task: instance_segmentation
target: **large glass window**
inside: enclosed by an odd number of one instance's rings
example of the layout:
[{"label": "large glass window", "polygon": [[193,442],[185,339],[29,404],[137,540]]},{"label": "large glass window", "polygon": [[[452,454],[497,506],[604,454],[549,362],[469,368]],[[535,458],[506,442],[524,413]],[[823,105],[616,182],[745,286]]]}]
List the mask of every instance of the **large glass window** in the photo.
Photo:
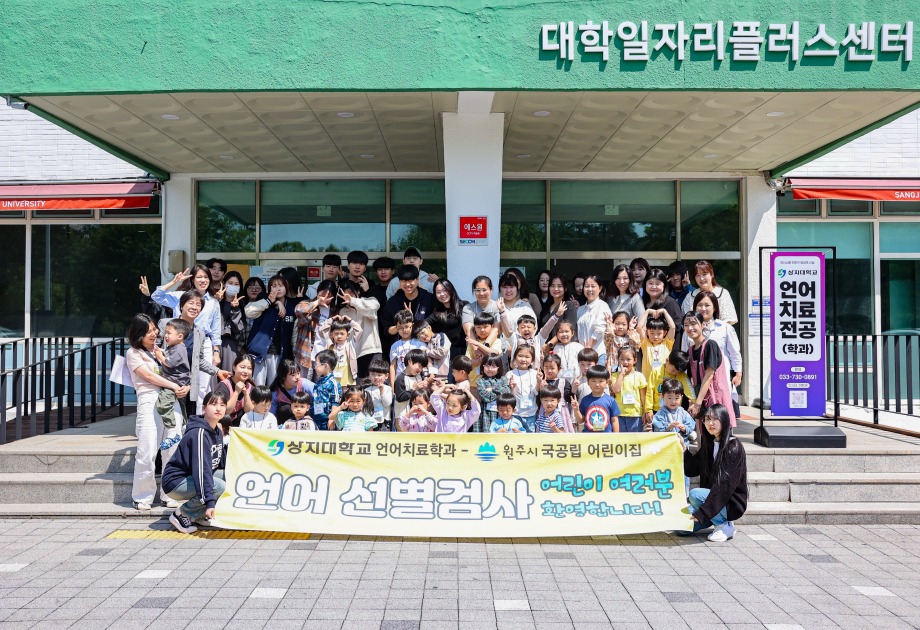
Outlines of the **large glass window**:
[{"label": "large glass window", "polygon": [[833,309],[830,301],[833,297],[832,283],[834,270],[837,274],[837,308],[838,334],[871,334],[873,330],[873,278],[872,224],[868,222],[860,223],[830,221],[826,222],[779,222],[777,234],[779,246],[836,246],[838,260],[834,261],[828,252],[826,259],[826,269],[828,285],[826,296],[828,303],[826,324],[829,335],[833,329]]},{"label": "large glass window", "polygon": [[390,234],[391,248],[394,252],[402,252],[412,245],[421,251],[446,251],[446,208],[444,180],[392,180],[391,185],[391,230]]},{"label": "large glass window", "polygon": [[920,215],[920,201],[885,201],[881,203],[881,215]]},{"label": "large glass window", "polygon": [[386,183],[382,180],[357,181],[345,180],[323,181],[289,181],[261,182],[260,250],[264,252],[314,252],[333,251],[346,252],[354,250],[372,251],[385,251]]},{"label": "large glass window", "polygon": [[794,200],[791,191],[784,194],[777,194],[777,213],[781,216],[787,216],[791,215],[798,216],[815,216],[820,215],[820,201],[814,199]]},{"label": "large glass window", "polygon": [[[31,300],[32,336],[54,336],[101,337],[124,336],[134,314],[140,311],[141,305],[138,283],[141,276],[146,276],[151,289],[158,284],[161,229],[158,224],[124,225],[88,223],[68,225],[36,225],[32,227],[32,257]],[[17,305],[23,304],[20,297]]]},{"label": "large glass window", "polygon": [[256,181],[221,181],[217,182],[198,182],[197,240],[199,252],[217,252],[222,253],[245,252],[255,252],[256,204]]},{"label": "large glass window", "polygon": [[687,181],[680,184],[681,214],[681,251],[736,251],[740,249],[739,206],[739,186],[737,181],[703,181],[695,182]]},{"label": "large glass window", "polygon": [[19,337],[23,335],[25,322],[23,306],[25,297],[25,249],[26,225],[6,225],[2,227],[3,237],[3,246],[0,250],[0,266],[4,273],[4,280],[0,287],[0,337]]},{"label": "large glass window", "polygon": [[828,216],[872,216],[872,201],[832,199],[828,201]]},{"label": "large glass window", "polygon": [[880,253],[920,253],[920,222],[890,222],[880,221],[879,225],[880,231]]},{"label": "large glass window", "polygon": [[502,215],[501,234],[501,250],[506,251],[529,252],[546,252],[545,220],[546,216],[545,194],[546,186],[545,181],[503,181],[502,186],[501,211]]},{"label": "large glass window", "polygon": [[881,290],[882,318],[881,327],[882,333],[897,332],[904,334],[920,334],[920,260],[881,260]]},{"label": "large glass window", "polygon": [[676,220],[675,185],[671,181],[627,182],[562,181],[551,183],[551,248],[558,251],[676,251]]}]

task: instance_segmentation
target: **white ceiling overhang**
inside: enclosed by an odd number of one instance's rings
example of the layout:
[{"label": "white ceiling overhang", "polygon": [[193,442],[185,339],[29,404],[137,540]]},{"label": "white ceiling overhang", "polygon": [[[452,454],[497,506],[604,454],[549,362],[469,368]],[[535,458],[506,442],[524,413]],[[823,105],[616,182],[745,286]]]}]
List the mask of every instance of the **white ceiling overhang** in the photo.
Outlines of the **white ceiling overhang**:
[{"label": "white ceiling overhang", "polygon": [[[26,97],[27,101],[87,133],[171,173],[356,172],[442,172],[444,163],[441,113],[457,111],[457,92],[369,92],[365,93],[231,92]],[[920,101],[920,93],[888,91],[833,92],[495,92],[491,111],[505,113],[504,172],[689,172],[766,171],[818,149]]]}]

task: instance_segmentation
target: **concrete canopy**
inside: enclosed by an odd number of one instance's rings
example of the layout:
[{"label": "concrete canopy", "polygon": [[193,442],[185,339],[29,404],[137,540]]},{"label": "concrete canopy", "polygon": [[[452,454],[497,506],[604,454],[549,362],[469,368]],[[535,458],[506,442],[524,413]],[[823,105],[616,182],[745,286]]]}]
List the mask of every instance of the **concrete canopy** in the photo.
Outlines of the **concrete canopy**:
[{"label": "concrete canopy", "polygon": [[[344,2],[317,0],[166,0],[148,3],[21,0],[6,7],[0,51],[0,93],[32,102],[37,112],[116,151],[132,156],[158,173],[396,171],[443,171],[440,114],[455,111],[457,90],[495,91],[492,112],[506,112],[504,167],[506,171],[620,172],[767,171],[822,150],[920,103],[920,71],[912,59],[912,21],[919,0],[854,4],[840,0],[753,1],[715,0],[649,2],[603,0],[585,5],[553,0]],[[571,24],[574,49],[565,53],[565,29]],[[595,35],[609,50],[589,49]]]}]

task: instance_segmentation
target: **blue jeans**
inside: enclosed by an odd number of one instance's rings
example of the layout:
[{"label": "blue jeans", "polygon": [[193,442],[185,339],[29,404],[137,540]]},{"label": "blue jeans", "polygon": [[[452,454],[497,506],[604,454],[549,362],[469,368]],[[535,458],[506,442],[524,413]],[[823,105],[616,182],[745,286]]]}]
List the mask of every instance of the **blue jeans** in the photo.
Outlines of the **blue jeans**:
[{"label": "blue jeans", "polygon": [[[708,497],[710,490],[702,488],[695,488],[690,490],[689,497],[690,504],[689,511],[691,515],[701,507]],[[718,514],[714,516],[711,522],[694,522],[694,532],[707,528],[711,525],[717,527],[727,522],[727,506],[725,506]]]},{"label": "blue jeans", "polygon": [[600,354],[599,357],[597,365],[606,366],[607,359],[607,355],[606,353],[604,354]]},{"label": "blue jeans", "polygon": [[526,416],[514,415],[521,423],[527,433],[536,433],[536,416]]},{"label": "blue jeans", "polygon": [[619,431],[622,433],[631,432],[642,433],[642,421],[641,417],[632,417],[620,415],[619,418]]},{"label": "blue jeans", "polygon": [[[188,476],[167,495],[174,500],[185,502],[179,508],[182,514],[194,521],[204,517],[206,509],[206,505],[198,498],[194,483],[193,477]],[[224,479],[224,470],[217,470],[213,472],[213,494],[218,499],[224,492],[226,485]]]}]

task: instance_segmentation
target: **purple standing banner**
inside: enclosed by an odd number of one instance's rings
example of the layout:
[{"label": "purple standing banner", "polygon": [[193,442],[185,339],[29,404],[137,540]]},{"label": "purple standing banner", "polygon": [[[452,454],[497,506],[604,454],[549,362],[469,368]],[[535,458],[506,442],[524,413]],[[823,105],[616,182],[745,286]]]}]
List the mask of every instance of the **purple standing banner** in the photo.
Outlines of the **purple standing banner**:
[{"label": "purple standing banner", "polygon": [[770,254],[771,336],[771,407],[773,416],[807,416],[824,417],[826,410],[825,301],[825,255],[821,252],[786,252],[778,251]]}]

